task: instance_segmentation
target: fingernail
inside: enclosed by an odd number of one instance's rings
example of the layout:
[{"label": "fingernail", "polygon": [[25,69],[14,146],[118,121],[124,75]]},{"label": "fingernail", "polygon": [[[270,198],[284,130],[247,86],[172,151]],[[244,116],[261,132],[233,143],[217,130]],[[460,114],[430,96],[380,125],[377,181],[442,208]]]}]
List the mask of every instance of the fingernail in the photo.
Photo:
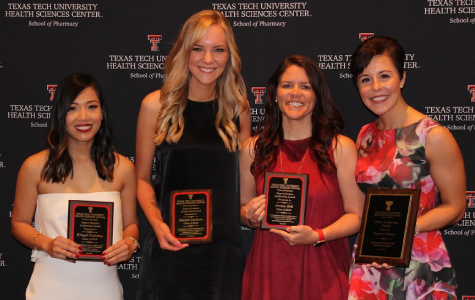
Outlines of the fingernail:
[{"label": "fingernail", "polygon": [[106,256],[102,256],[101,258],[104,262],[106,258],[104,257]]},{"label": "fingernail", "polygon": [[78,248],[80,249],[84,249],[83,248],[80,244]]},{"label": "fingernail", "polygon": [[75,258],[78,259],[79,257],[78,253],[77,255],[76,253]]},{"label": "fingernail", "polygon": [[78,252],[82,255],[84,253],[81,251]]},{"label": "fingernail", "polygon": [[106,255],[105,251],[104,253],[103,251],[102,255]]},{"label": "fingernail", "polygon": [[105,261],[104,260],[104,265],[108,265],[109,264]]},{"label": "fingernail", "polygon": [[177,247],[181,247],[182,246],[180,242],[179,244],[178,242]]}]

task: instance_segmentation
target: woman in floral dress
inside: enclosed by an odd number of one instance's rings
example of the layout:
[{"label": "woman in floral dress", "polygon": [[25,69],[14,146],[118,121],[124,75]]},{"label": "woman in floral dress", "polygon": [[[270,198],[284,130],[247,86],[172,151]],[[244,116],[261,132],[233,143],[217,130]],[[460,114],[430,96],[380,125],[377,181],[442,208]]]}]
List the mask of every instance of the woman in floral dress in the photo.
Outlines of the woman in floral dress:
[{"label": "woman in floral dress", "polygon": [[352,264],[350,282],[349,299],[456,299],[456,281],[455,274],[439,229],[458,222],[464,216],[466,186],[464,166],[459,147],[450,132],[444,127],[406,104],[400,92],[405,83],[406,74],[403,68],[405,55],[403,49],[396,40],[386,37],[373,37],[360,44],[352,56],[351,71],[362,100],[366,107],[379,117],[375,122],[365,125],[360,131],[357,142],[358,160],[356,171],[358,185],[365,192],[367,188],[414,189],[421,189],[421,195],[410,264],[408,268],[394,267],[387,264]]}]

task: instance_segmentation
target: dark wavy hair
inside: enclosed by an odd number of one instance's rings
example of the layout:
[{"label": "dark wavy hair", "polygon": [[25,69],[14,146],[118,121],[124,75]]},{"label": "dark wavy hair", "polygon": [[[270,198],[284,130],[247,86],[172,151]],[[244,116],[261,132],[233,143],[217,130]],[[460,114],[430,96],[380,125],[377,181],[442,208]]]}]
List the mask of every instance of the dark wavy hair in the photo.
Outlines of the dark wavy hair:
[{"label": "dark wavy hair", "polygon": [[311,115],[312,129],[312,134],[309,145],[310,149],[314,149],[317,164],[320,170],[327,174],[331,174],[337,169],[328,152],[332,144],[332,140],[337,139],[338,135],[344,126],[344,122],[338,110],[330,93],[326,78],[323,73],[314,60],[301,55],[294,55],[284,58],[268,81],[266,97],[265,112],[264,118],[259,124],[256,132],[258,135],[254,146],[255,156],[253,163],[251,165],[251,171],[253,175],[261,174],[276,162],[279,147],[283,140],[282,114],[275,100],[277,95],[277,90],[281,76],[287,68],[294,65],[304,69],[316,96],[316,103]]},{"label": "dark wavy hair", "polygon": [[394,38],[383,36],[376,36],[366,40],[358,45],[358,46],[352,55],[350,67],[350,71],[352,74],[353,83],[357,86],[357,81],[358,77],[370,63],[374,56],[387,54],[396,68],[400,79],[403,79],[404,69],[405,51],[401,45]]},{"label": "dark wavy hair", "polygon": [[73,175],[73,167],[71,158],[68,151],[68,134],[66,131],[66,116],[70,107],[73,102],[82,91],[89,87],[94,89],[99,99],[103,118],[99,130],[95,136],[90,150],[91,158],[95,165],[99,178],[105,180],[112,181],[116,158],[109,118],[102,90],[96,80],[90,75],[79,73],[74,73],[64,78],[58,85],[54,96],[51,123],[47,136],[48,148],[49,151],[48,158],[42,170],[41,179],[47,182],[60,183],[64,183],[69,174]]}]

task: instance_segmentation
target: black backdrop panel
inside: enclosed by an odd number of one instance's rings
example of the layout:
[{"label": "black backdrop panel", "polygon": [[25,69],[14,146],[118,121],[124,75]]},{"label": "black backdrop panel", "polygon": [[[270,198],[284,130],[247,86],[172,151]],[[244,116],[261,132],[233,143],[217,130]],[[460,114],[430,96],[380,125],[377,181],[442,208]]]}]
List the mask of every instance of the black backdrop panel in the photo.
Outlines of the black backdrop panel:
[{"label": "black backdrop panel", "polygon": [[[376,35],[387,35],[398,39],[406,51],[407,78],[404,93],[405,101],[449,128],[461,147],[467,171],[467,211],[461,223],[442,230],[457,273],[459,299],[475,299],[475,288],[471,282],[475,262],[470,258],[475,246],[475,216],[473,156],[475,121],[475,86],[474,59],[475,2],[465,0],[429,1],[353,1],[271,2],[259,1],[255,2],[169,1],[122,1],[98,0],[92,3],[81,1],[50,2],[38,4],[28,2],[0,4],[0,186],[3,195],[0,204],[0,277],[2,299],[22,299],[33,267],[29,260],[30,251],[14,240],[10,233],[10,221],[17,173],[22,163],[28,156],[45,148],[45,139],[51,107],[50,99],[55,85],[66,75],[79,71],[89,73],[97,78],[104,90],[111,114],[116,144],[120,153],[134,160],[135,126],[141,99],[150,92],[162,87],[163,63],[184,21],[192,14],[203,9],[218,9],[227,16],[233,26],[243,61],[243,72],[255,126],[262,115],[264,106],[259,100],[264,98],[267,79],[284,56],[291,54],[304,54],[316,60],[325,72],[333,95],[346,122],[344,134],[355,140],[361,126],[376,119],[361,103],[348,71],[350,55],[362,39]],[[140,251],[129,262],[118,265],[125,292],[125,299],[134,299],[141,256]],[[252,241],[253,231],[243,230],[243,238],[247,252]],[[146,230],[146,219],[140,214],[142,238]]]}]

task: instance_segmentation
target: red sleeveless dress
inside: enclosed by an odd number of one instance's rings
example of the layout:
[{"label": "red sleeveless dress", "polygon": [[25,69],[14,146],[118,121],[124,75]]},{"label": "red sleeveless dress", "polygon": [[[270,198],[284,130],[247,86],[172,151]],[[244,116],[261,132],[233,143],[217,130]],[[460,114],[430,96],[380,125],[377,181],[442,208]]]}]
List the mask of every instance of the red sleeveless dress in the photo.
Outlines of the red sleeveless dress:
[{"label": "red sleeveless dress", "polygon": [[[291,246],[282,238],[264,229],[257,229],[244,271],[242,296],[242,300],[251,300],[336,299],[347,299],[348,291],[348,274],[350,263],[350,255],[348,240],[343,239],[326,242],[316,247],[309,245]],[[336,175],[329,175],[321,174],[315,161],[314,151],[309,151],[301,169],[301,174],[309,174],[309,185],[305,218],[305,224],[315,229],[325,227],[333,223],[344,214],[343,205]],[[284,140],[281,150],[283,169],[284,173],[297,173],[308,145],[309,139],[295,141]],[[255,178],[256,183],[257,195],[263,194],[264,184],[264,173]],[[267,171],[274,172],[281,172],[280,154],[275,164]],[[332,151],[329,152],[333,160]]]}]

